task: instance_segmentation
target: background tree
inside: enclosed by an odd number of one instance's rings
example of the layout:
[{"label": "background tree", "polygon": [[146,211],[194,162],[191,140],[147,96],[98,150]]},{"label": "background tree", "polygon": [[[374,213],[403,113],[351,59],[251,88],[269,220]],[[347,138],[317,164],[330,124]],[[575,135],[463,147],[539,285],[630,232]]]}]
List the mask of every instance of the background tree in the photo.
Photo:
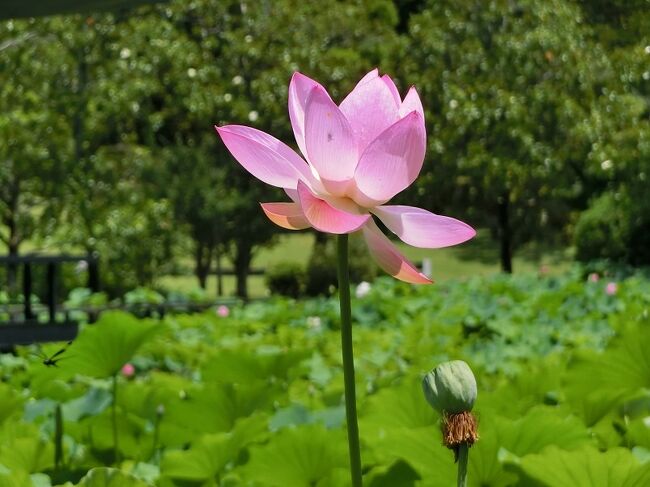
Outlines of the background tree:
[{"label": "background tree", "polygon": [[[29,21],[11,21],[0,32],[0,239],[6,247],[10,256],[18,255],[23,242],[37,237],[45,219],[57,213],[64,186],[63,179],[69,146],[69,133],[64,118],[56,109],[53,99],[55,95],[51,81],[59,72],[60,50],[40,23]],[[8,277],[10,288],[14,289],[16,266],[10,266]]]},{"label": "background tree", "polygon": [[603,136],[597,126],[600,114],[593,110],[594,103],[603,96],[603,81],[613,70],[602,49],[594,42],[577,6],[565,1],[537,1],[515,2],[494,0],[489,2],[429,2],[423,13],[411,17],[409,49],[401,66],[422,89],[429,122],[429,164],[417,190],[426,205],[435,210],[453,206],[458,214],[480,227],[487,226],[500,241],[502,270],[512,272],[512,252],[530,240],[549,241],[564,237],[563,229],[571,219],[571,208],[579,208],[594,181],[588,180],[584,165],[594,145]]}]

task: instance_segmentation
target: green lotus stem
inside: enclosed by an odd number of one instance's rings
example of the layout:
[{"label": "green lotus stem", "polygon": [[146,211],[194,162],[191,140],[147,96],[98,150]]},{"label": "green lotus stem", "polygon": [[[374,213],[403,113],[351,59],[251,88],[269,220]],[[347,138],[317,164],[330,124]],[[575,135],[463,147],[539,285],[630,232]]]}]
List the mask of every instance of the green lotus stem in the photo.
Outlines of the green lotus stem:
[{"label": "green lotus stem", "polygon": [[57,402],[55,409],[55,430],[54,435],[55,457],[55,470],[58,471],[63,464],[64,457],[63,446],[63,420],[61,404]]},{"label": "green lotus stem", "polygon": [[115,464],[119,463],[118,433],[117,416],[117,373],[113,375],[112,386],[112,423],[113,437],[114,459]]},{"label": "green lotus stem", "polygon": [[468,459],[469,447],[467,443],[462,443],[458,448],[458,472],[457,487],[467,487],[467,475]]},{"label": "green lotus stem", "polygon": [[348,255],[348,234],[338,235],[338,280],[341,321],[341,336],[345,394],[346,419],[351,473],[353,487],[362,487],[362,477],[359,435],[356,405],[355,376],[353,350],[351,312]]}]

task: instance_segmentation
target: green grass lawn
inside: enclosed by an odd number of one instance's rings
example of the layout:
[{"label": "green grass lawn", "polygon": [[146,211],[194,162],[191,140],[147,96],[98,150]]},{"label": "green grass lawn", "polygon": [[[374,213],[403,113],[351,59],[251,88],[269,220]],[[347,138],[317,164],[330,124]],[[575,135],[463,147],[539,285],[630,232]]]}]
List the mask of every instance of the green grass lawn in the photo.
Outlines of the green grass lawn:
[{"label": "green grass lawn", "polygon": [[[493,274],[500,271],[498,243],[492,240],[487,230],[483,230],[471,241],[459,246],[442,249],[418,249],[396,241],[401,251],[412,260],[419,262],[428,257],[431,261],[434,281],[441,282],[452,279],[461,279],[473,276]],[[294,262],[306,265],[312,250],[314,239],[313,233],[309,232],[282,233],[276,246],[261,249],[253,260],[253,267],[264,269],[282,262]],[[562,272],[570,266],[570,258],[566,251],[528,246],[517,253],[513,263],[515,273],[537,271],[543,264],[552,273]],[[187,291],[198,286],[195,276],[164,276],[158,283],[163,289]],[[252,298],[266,296],[267,292],[263,276],[250,276],[249,281],[249,292]],[[235,292],[235,276],[224,276],[224,295],[229,296]],[[209,296],[216,296],[216,277],[211,276],[208,282],[207,291]],[[230,262],[223,262],[224,267],[231,267]]]}]

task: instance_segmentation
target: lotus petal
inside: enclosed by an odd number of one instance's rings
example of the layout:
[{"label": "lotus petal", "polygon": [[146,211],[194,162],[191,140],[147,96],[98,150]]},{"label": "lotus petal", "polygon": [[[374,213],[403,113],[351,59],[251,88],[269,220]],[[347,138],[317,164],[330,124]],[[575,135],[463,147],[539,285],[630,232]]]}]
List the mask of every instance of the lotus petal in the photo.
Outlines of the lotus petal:
[{"label": "lotus petal", "polygon": [[310,78],[298,72],[295,72],[290,82],[288,96],[288,101],[289,115],[292,127],[297,144],[304,157],[308,158],[305,140],[305,131],[304,127],[305,121],[305,107],[311,90],[316,87],[320,87],[325,91],[321,84]]},{"label": "lotus petal", "polygon": [[392,92],[382,78],[376,77],[356,87],[343,101],[340,105],[341,112],[345,115],[353,130],[355,139],[360,153],[382,132],[399,119],[399,110]]},{"label": "lotus petal", "polygon": [[310,163],[314,167],[325,187],[329,189],[327,182],[339,183],[351,180],[354,174],[358,159],[357,147],[351,127],[346,118],[322,87],[317,87],[312,89],[311,93],[307,101],[305,116],[305,127],[306,145]]},{"label": "lotus petal", "polygon": [[288,203],[281,202],[277,203],[262,203],[261,206],[264,212],[269,219],[279,226],[291,230],[299,230],[311,227],[310,223],[306,219],[299,204],[295,203]]},{"label": "lotus petal", "polygon": [[343,211],[333,207],[326,201],[315,196],[304,183],[299,182],[297,188],[300,200],[300,204],[307,220],[312,226],[318,230],[329,233],[340,234],[350,233],[359,229],[370,218],[370,214],[354,214]]},{"label": "lotus petal", "polygon": [[215,127],[226,146],[236,160],[251,174],[265,183],[282,188],[295,188],[299,179],[309,183],[314,179],[309,167],[303,159],[285,144],[277,139],[259,130],[245,126],[233,125]]},{"label": "lotus petal", "polygon": [[422,117],[423,121],[425,119],[423,106],[419,96],[415,87],[411,87],[408,92],[400,106],[399,113],[401,118],[405,117],[410,113],[414,111],[418,112]]},{"label": "lotus petal", "polygon": [[410,206],[392,205],[375,207],[372,212],[394,233],[407,244],[422,248],[440,248],[459,244],[468,240],[475,236],[476,232],[472,227],[456,219],[432,213],[426,210]]},{"label": "lotus petal", "polygon": [[[394,99],[397,106],[400,107],[402,103],[398,90],[396,86],[391,77],[387,75],[383,75],[381,78],[389,89]],[[404,115],[399,115],[402,116]]]},{"label": "lotus petal", "polygon": [[407,259],[402,255],[396,247],[380,230],[371,218],[362,228],[363,234],[371,254],[379,266],[386,272],[396,278],[403,281],[415,284],[430,284],[433,282],[422,273]]},{"label": "lotus petal", "polygon": [[409,186],[417,177],[422,167],[426,148],[426,136],[423,117],[417,112],[413,111],[380,134],[366,149],[362,155],[355,172],[356,193],[352,196],[361,206],[370,207],[385,203],[395,195]]}]

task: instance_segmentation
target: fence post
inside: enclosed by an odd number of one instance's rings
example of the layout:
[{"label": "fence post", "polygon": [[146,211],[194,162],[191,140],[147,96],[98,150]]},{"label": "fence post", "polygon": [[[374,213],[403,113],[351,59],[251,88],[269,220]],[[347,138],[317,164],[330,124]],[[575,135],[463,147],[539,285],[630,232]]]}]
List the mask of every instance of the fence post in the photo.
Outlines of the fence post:
[{"label": "fence post", "polygon": [[93,293],[100,292],[99,269],[99,265],[97,255],[96,253],[91,254],[89,253],[87,258],[88,266],[88,288],[90,288]]},{"label": "fence post", "polygon": [[53,261],[47,264],[47,303],[49,314],[49,322],[53,324],[56,320],[56,265]]},{"label": "fence post", "polygon": [[24,309],[25,321],[32,319],[34,316],[32,312],[31,303],[32,285],[32,281],[31,266],[29,262],[25,262],[23,268],[23,289]]}]

